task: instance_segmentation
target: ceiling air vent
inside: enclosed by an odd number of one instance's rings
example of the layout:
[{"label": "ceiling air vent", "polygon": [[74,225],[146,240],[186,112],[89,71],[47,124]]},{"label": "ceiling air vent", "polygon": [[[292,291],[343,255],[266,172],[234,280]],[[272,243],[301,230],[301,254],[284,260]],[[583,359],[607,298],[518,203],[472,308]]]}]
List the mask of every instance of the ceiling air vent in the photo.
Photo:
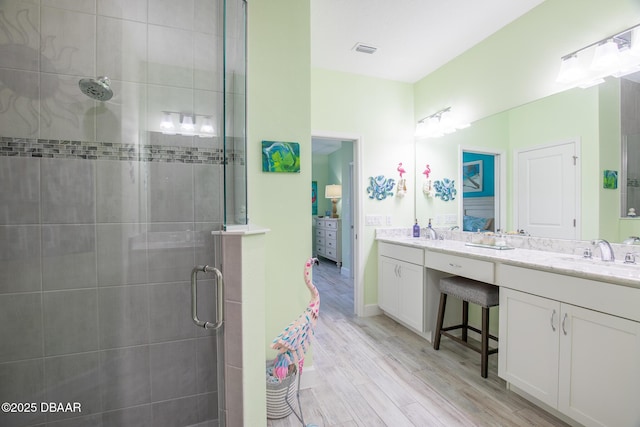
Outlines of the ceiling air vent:
[{"label": "ceiling air vent", "polygon": [[377,48],[373,46],[364,44],[362,43],[356,43],[356,44],[353,49],[354,50],[358,52],[369,54],[374,54],[377,50]]}]

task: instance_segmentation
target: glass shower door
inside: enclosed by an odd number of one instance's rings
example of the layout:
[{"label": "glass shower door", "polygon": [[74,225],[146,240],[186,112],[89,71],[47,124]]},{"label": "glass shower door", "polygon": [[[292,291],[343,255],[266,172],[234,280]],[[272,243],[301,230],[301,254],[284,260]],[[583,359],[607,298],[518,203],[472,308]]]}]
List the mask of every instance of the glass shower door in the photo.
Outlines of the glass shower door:
[{"label": "glass shower door", "polygon": [[[219,266],[220,252],[210,232],[223,229],[225,193],[245,194],[225,187],[225,121],[237,124],[239,120],[224,113],[225,15],[230,13],[223,0],[149,1],[92,0],[77,2],[58,0],[0,0],[0,343],[0,401],[9,403],[0,414],[1,426],[217,426],[219,407],[217,356],[219,339],[214,332],[193,327],[190,310],[190,271],[195,264]],[[203,272],[200,283],[202,317],[214,318],[215,277]]]}]

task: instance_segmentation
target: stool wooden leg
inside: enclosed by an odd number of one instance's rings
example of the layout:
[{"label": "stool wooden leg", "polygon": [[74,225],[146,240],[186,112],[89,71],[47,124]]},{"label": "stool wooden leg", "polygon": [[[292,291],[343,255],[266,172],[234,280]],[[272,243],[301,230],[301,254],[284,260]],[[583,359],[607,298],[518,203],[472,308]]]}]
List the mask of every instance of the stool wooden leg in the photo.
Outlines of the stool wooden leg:
[{"label": "stool wooden leg", "polygon": [[465,342],[467,342],[468,332],[468,320],[469,302],[467,301],[463,301],[462,314],[462,332],[461,339]]},{"label": "stool wooden leg", "polygon": [[482,329],[481,338],[482,342],[481,345],[481,376],[486,379],[488,375],[488,356],[489,348],[488,344],[489,338],[489,307],[482,307]]},{"label": "stool wooden leg", "polygon": [[441,335],[441,330],[443,326],[443,323],[447,298],[447,294],[441,292],[440,301],[437,321],[436,330],[434,334],[433,346],[435,350],[439,350]]}]

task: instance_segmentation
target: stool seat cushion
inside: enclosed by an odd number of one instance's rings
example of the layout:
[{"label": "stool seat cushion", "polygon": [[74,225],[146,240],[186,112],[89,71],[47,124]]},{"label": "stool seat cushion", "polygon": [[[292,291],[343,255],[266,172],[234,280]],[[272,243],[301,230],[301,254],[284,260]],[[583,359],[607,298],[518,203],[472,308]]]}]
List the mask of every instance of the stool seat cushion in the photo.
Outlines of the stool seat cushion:
[{"label": "stool seat cushion", "polygon": [[457,297],[462,300],[477,304],[484,307],[491,307],[499,305],[499,289],[497,286],[467,278],[458,276],[453,276],[440,279],[439,284],[440,291],[449,295]]}]

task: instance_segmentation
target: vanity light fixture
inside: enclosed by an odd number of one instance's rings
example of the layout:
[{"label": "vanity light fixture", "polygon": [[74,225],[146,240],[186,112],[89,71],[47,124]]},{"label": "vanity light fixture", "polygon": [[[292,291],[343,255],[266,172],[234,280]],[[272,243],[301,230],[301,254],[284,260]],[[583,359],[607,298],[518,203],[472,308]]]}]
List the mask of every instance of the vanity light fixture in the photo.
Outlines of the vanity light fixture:
[{"label": "vanity light fixture", "polygon": [[447,107],[432,114],[418,121],[416,128],[415,136],[419,138],[436,138],[457,131],[455,130],[466,128],[471,125],[468,123],[460,123],[455,120],[451,111],[451,107]]},{"label": "vanity light fixture", "polygon": [[556,81],[569,87],[576,87],[587,88],[604,82],[606,77],[610,76],[619,77],[635,72],[640,71],[640,24],[598,41],[566,55],[561,58],[561,66]]},{"label": "vanity light fixture", "polygon": [[[189,136],[197,136],[203,138],[211,138],[217,135],[212,122],[212,116],[193,113],[170,111],[162,111],[163,115],[159,125],[160,129],[163,134],[173,135],[177,134]],[[180,126],[176,128],[176,118]],[[199,131],[195,131],[199,124]]]}]

